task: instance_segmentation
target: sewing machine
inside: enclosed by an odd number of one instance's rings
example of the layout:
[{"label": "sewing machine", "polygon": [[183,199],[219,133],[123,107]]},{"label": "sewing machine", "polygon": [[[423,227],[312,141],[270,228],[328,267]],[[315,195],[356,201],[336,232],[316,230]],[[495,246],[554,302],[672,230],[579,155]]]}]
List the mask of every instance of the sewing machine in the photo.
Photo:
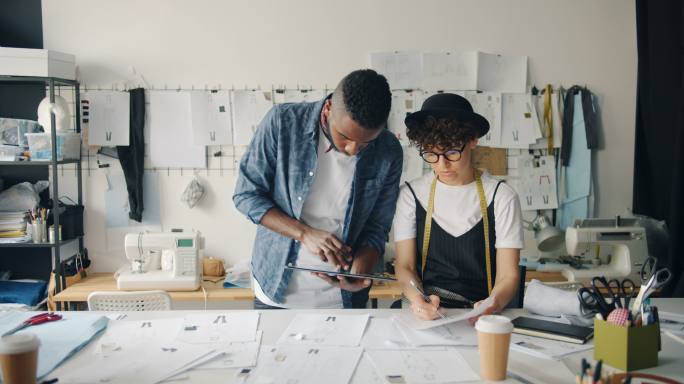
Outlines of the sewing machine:
[{"label": "sewing machine", "polygon": [[[576,221],[575,225],[566,229],[565,237],[566,247],[569,255],[583,258],[592,257],[592,266],[587,269],[564,268],[561,273],[570,281],[588,281],[595,276],[604,276],[608,279],[630,277],[635,283],[639,281],[638,273],[642,264],[648,256],[647,242],[645,229],[637,224],[636,219],[622,219],[618,217],[614,219],[588,219]],[[607,246],[611,247],[610,260],[602,265],[601,249]]]},{"label": "sewing machine", "polygon": [[131,265],[123,268],[118,272],[117,285],[119,290],[145,290],[158,289],[170,291],[191,291],[200,288],[202,269],[199,264],[202,239],[197,231],[185,232],[171,231],[173,232],[149,233],[133,233],[125,235],[125,253]]}]

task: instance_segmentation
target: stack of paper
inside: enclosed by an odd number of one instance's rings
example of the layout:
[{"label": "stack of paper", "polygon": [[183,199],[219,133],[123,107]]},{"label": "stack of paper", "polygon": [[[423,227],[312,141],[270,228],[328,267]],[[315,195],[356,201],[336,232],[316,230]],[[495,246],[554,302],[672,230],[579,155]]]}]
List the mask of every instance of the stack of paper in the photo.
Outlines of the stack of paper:
[{"label": "stack of paper", "polygon": [[450,383],[470,381],[478,381],[479,377],[467,363],[460,353],[454,350],[406,350],[366,351],[379,376],[389,383],[409,383],[413,384],[430,383]]},{"label": "stack of paper", "polygon": [[511,349],[515,350],[541,358],[559,360],[571,354],[588,350],[593,349],[593,343],[578,344],[570,343],[542,338],[516,334],[513,334],[511,338]]},{"label": "stack of paper", "polygon": [[0,243],[13,243],[26,242],[31,240],[31,237],[26,234],[26,212],[20,211],[0,211]]}]

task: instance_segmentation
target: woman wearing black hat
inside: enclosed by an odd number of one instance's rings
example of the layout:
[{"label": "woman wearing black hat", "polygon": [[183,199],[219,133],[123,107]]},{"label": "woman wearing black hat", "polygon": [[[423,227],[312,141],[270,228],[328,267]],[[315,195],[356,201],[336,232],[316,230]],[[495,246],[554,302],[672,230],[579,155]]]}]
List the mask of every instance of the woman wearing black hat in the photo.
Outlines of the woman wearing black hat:
[{"label": "woman wearing black hat", "polygon": [[[455,94],[441,93],[428,98],[419,111],[406,117],[407,137],[417,146],[424,161],[431,165],[433,172],[406,184],[401,189],[394,221],[394,232],[396,244],[396,274],[415,315],[422,319],[434,319],[440,316],[439,307],[458,308],[476,306],[489,296],[493,298],[485,313],[491,313],[503,309],[516,293],[519,276],[518,263],[523,241],[520,203],[514,190],[509,186],[474,168],[471,163],[471,154],[478,141],[489,129],[489,124],[485,118],[475,113],[467,99]],[[420,294],[421,290],[430,296],[429,302]]]}]

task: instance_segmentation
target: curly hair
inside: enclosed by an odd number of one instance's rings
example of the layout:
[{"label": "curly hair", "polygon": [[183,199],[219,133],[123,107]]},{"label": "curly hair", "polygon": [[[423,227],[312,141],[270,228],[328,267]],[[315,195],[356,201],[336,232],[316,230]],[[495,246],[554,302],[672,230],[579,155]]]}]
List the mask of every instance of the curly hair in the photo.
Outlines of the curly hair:
[{"label": "curly hair", "polygon": [[478,131],[473,125],[449,118],[436,118],[431,115],[422,120],[410,122],[407,126],[407,136],[412,144],[419,149],[437,147],[446,149],[458,147],[478,137]]},{"label": "curly hair", "polygon": [[363,69],[354,71],[345,76],[340,82],[336,88],[333,96],[335,105],[339,100],[352,119],[364,128],[374,130],[385,126],[389,115],[391,104],[391,92],[386,78],[375,71],[370,69]]}]

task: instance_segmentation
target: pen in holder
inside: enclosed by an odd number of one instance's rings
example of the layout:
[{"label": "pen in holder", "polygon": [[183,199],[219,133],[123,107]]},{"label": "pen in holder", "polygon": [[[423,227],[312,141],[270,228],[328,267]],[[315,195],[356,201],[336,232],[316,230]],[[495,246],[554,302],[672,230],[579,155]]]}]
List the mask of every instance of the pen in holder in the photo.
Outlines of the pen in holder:
[{"label": "pen in holder", "polygon": [[32,230],[32,238],[34,243],[43,243],[47,241],[47,232],[46,223],[43,221],[36,221],[31,224]]}]

